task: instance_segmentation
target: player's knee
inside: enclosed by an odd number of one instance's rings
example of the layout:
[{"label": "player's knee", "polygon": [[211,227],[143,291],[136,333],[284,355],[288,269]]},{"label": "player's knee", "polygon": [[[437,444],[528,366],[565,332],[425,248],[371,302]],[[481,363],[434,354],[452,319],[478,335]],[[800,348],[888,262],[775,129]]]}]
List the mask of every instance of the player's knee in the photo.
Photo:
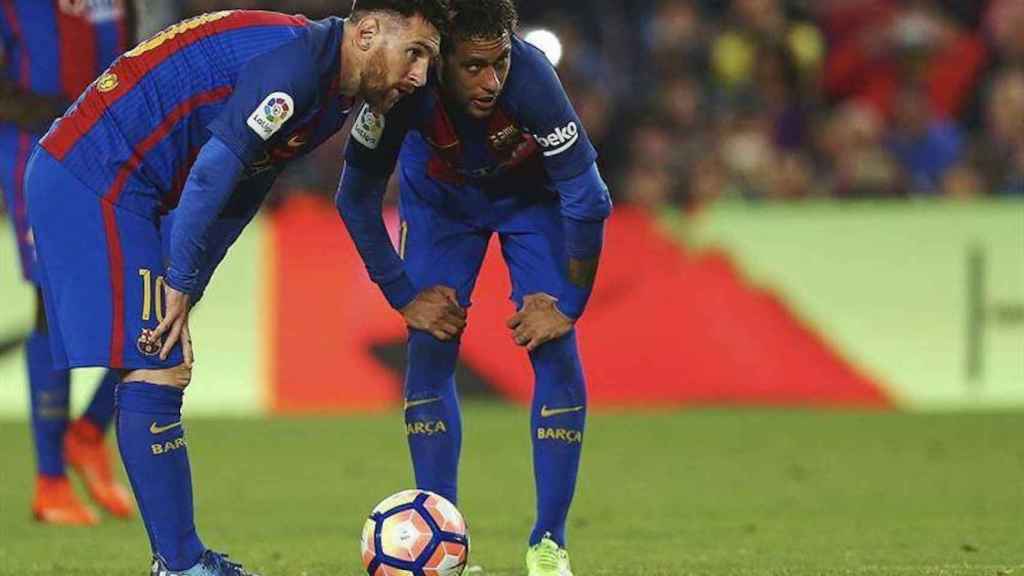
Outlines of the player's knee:
[{"label": "player's knee", "polygon": [[417,365],[444,366],[450,365],[452,371],[459,352],[460,342],[457,338],[442,340],[427,331],[411,330],[408,345],[408,361]]},{"label": "player's knee", "polygon": [[428,389],[433,390],[444,383],[450,381],[455,372],[456,363],[459,349],[459,344],[457,340],[443,341],[426,332],[414,330],[410,334],[408,349],[406,386],[413,391]]},{"label": "player's knee", "polygon": [[127,382],[144,382],[159,385],[168,386],[184,390],[191,383],[192,372],[191,368],[183,363],[177,366],[170,368],[154,370],[138,370],[130,371],[122,376],[122,381]]},{"label": "player's knee", "polygon": [[192,374],[192,367],[182,364],[167,370],[170,372],[170,376],[173,380],[173,386],[184,390],[191,382]]},{"label": "player's knee", "polygon": [[559,382],[565,386],[582,389],[584,381],[582,365],[575,337],[574,329],[562,337],[545,343],[536,348],[530,355],[531,362],[539,381],[548,381]]},{"label": "player's knee", "polygon": [[569,332],[562,336],[544,343],[537,347],[531,355],[553,361],[578,362],[579,358],[575,335],[575,330],[573,327]]},{"label": "player's knee", "polygon": [[427,353],[444,354],[457,354],[460,342],[459,338],[454,338],[443,340],[426,331],[411,329],[409,333],[409,341],[410,353],[414,349],[423,350]]}]

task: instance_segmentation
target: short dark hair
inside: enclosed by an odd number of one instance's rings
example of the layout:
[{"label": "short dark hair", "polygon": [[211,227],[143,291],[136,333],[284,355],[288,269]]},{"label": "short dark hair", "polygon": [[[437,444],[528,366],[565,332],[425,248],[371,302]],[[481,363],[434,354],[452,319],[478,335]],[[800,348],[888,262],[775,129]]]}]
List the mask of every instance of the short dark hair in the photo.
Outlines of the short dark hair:
[{"label": "short dark hair", "polygon": [[518,14],[514,0],[450,0],[452,14],[449,26],[449,33],[445,38],[446,45],[450,45],[450,41],[464,40],[468,39],[489,40],[500,38],[506,33],[513,34],[518,24]]},{"label": "short dark hair", "polygon": [[366,13],[374,11],[390,12],[407,18],[419,15],[429,22],[444,36],[449,28],[450,16],[449,0],[354,0],[350,15],[354,20],[358,20]]}]

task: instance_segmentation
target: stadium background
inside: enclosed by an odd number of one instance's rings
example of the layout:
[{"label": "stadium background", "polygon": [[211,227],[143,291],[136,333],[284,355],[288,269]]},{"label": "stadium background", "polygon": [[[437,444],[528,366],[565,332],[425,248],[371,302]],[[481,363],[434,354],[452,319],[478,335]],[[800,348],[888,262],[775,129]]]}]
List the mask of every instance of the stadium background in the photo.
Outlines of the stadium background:
[{"label": "stadium background", "polygon": [[[559,72],[596,143],[616,202],[595,297],[582,323],[580,338],[592,399],[579,487],[570,519],[572,560],[579,576],[1009,575],[1021,571],[1020,518],[1024,516],[1024,454],[1018,441],[1024,410],[1024,27],[1024,1],[887,0],[577,1],[519,0],[524,32],[543,26],[562,41]],[[411,484],[400,410],[403,326],[371,284],[330,202],[340,170],[340,138],[285,174],[271,203],[233,249],[192,320],[199,359],[185,405],[198,520],[205,540],[265,574],[360,574],[356,545],[362,517],[380,498]],[[474,560],[490,576],[519,575],[534,506],[526,405],[531,383],[525,355],[513,346],[502,322],[510,313],[507,273],[492,252],[476,292],[459,376],[466,430],[459,503],[473,530]],[[28,521],[32,466],[21,341],[31,325],[32,294],[19,278],[5,218],[0,243],[0,574],[89,576],[138,575],[147,565],[145,534],[138,522],[107,522],[92,531],[55,531]],[[255,7],[322,15],[344,1],[142,1],[146,35],[181,17],[212,9]],[[91,394],[96,375],[83,370],[72,389],[78,406]]]},{"label": "stadium background", "polygon": [[[543,27],[560,41],[559,72],[601,154],[600,164],[618,205],[595,299],[580,327],[595,407],[734,404],[864,406],[928,409],[1024,407],[1024,34],[1024,3],[1011,0],[985,2],[860,0],[782,2],[778,0],[590,2],[586,11],[577,4],[520,0],[523,34]],[[270,205],[229,257],[194,319],[199,361],[195,382],[217,382],[190,390],[191,413],[323,412],[383,409],[399,401],[403,328],[369,281],[329,202],[340,172],[342,137],[287,172]],[[510,313],[507,276],[496,252],[487,261],[463,349],[463,393],[527,402],[531,381],[524,355],[512,346],[501,324]],[[18,342],[30,326],[31,294],[17,276],[12,242],[1,242],[0,314],[0,414],[23,417],[28,403]],[[144,2],[142,28],[155,31],[167,21],[211,9],[253,7],[326,15],[338,2]],[[79,400],[90,393],[87,385],[74,387]]]}]

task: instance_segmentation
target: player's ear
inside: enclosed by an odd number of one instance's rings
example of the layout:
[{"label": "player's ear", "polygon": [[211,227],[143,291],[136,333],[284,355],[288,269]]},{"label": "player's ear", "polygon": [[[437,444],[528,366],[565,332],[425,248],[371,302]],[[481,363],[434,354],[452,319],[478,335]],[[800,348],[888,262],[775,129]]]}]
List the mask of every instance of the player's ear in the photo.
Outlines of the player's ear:
[{"label": "player's ear", "polygon": [[360,20],[356,28],[357,36],[357,44],[359,48],[365,51],[370,50],[373,46],[375,41],[381,32],[381,22],[379,18],[375,16],[366,16]]}]

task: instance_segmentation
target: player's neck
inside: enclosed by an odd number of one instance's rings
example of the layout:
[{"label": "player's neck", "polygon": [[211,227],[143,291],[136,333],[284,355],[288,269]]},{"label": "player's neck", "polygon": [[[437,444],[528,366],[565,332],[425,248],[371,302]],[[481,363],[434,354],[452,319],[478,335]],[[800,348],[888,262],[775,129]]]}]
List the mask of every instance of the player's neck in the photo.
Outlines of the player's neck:
[{"label": "player's neck", "polygon": [[356,44],[356,33],[355,26],[346,18],[343,22],[343,38],[340,49],[340,90],[343,95],[350,98],[356,97],[361,83],[361,78],[365,60],[363,51],[359,50]]}]

